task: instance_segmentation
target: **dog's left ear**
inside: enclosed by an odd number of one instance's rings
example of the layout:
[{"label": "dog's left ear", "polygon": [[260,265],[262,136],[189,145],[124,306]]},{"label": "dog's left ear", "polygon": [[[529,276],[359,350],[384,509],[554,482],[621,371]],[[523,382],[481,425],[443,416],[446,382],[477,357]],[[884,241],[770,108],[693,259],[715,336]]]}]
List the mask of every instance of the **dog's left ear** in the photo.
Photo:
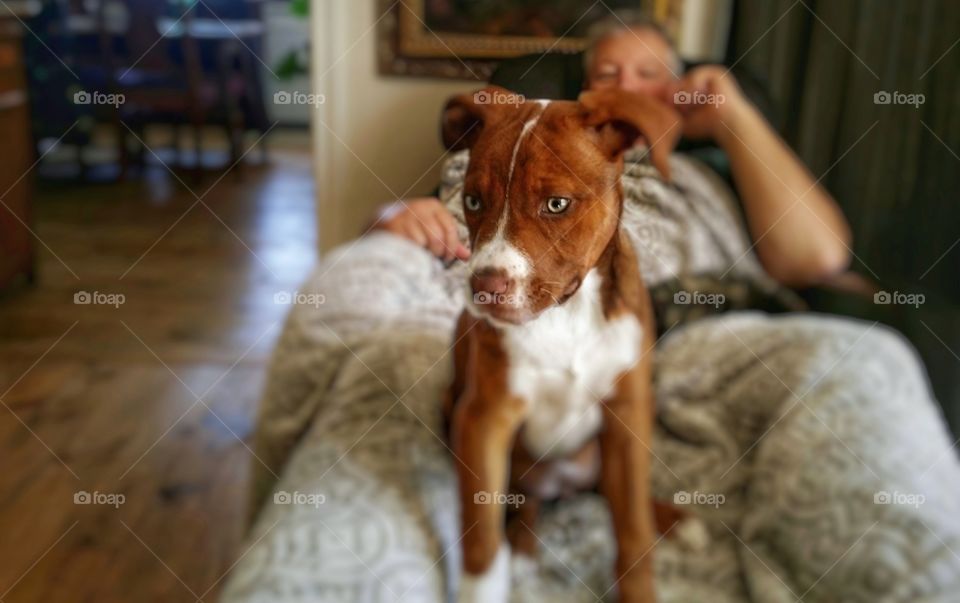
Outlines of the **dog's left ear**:
[{"label": "dog's left ear", "polygon": [[647,96],[616,89],[582,92],[578,98],[582,111],[585,126],[593,128],[598,132],[600,148],[613,160],[631,148],[641,135],[645,138],[650,148],[651,162],[666,179],[670,180],[669,155],[678,142],[682,132],[682,119],[679,113],[667,105]]},{"label": "dog's left ear", "polygon": [[443,110],[441,122],[441,136],[445,148],[451,151],[472,147],[485,126],[494,120],[496,115],[504,105],[493,101],[499,96],[513,94],[502,87],[491,85],[471,93],[457,95],[448,100]]}]

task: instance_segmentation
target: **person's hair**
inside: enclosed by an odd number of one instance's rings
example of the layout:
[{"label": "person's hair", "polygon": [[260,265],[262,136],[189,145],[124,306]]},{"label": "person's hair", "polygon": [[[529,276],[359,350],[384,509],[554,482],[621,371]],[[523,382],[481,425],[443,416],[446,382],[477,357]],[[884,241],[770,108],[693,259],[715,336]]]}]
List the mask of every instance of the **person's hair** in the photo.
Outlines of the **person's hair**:
[{"label": "person's hair", "polygon": [[625,32],[651,31],[657,34],[668,44],[672,52],[671,69],[676,75],[683,71],[684,66],[676,49],[676,45],[669,31],[646,13],[640,10],[618,10],[607,17],[597,21],[588,28],[587,35],[587,47],[583,55],[583,63],[585,75],[589,76],[596,47],[603,41],[612,36]]}]

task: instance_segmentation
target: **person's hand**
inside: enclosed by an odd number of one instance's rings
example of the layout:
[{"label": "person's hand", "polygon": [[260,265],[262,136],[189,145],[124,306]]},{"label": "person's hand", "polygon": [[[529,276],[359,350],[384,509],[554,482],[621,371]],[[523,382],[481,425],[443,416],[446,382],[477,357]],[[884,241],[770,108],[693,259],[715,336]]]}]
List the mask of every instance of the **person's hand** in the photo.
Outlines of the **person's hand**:
[{"label": "person's hand", "polygon": [[716,140],[724,135],[725,123],[736,113],[749,105],[734,77],[726,68],[718,65],[707,65],[693,68],[674,84],[671,99],[675,107],[684,117],[684,136],[691,139],[701,139]]},{"label": "person's hand", "polygon": [[470,256],[470,251],[461,242],[458,235],[456,220],[437,197],[422,197],[391,203],[379,211],[373,228],[387,231],[407,239],[427,249],[435,256],[449,262],[455,258],[466,261]]}]

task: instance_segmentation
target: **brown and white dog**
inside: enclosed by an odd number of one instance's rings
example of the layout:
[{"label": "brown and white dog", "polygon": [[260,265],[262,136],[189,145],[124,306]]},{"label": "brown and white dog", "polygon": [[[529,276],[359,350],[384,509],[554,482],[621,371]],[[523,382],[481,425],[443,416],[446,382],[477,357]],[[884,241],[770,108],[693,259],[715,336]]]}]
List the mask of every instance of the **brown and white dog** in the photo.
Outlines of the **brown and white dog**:
[{"label": "brown and white dog", "polygon": [[[504,89],[493,87],[449,100],[443,115],[443,139],[449,149],[471,148],[463,192],[463,207],[472,250],[468,299],[455,335],[455,374],[445,409],[458,471],[462,518],[463,575],[458,595],[461,602],[501,603],[509,599],[510,559],[507,531],[514,554],[534,554],[537,540],[532,532],[540,501],[598,485],[608,500],[617,540],[616,578],[621,602],[654,602],[651,554],[658,527],[669,529],[680,517],[673,508],[653,505],[649,488],[649,444],[654,413],[650,352],[656,336],[651,306],[630,241],[619,227],[622,201],[620,182],[624,153],[642,137],[649,143],[652,164],[669,179],[668,156],[681,132],[679,114],[652,99],[618,90],[582,93],[578,101],[495,102],[517,98]],[[505,527],[505,496],[509,491],[521,501],[508,531]]]}]

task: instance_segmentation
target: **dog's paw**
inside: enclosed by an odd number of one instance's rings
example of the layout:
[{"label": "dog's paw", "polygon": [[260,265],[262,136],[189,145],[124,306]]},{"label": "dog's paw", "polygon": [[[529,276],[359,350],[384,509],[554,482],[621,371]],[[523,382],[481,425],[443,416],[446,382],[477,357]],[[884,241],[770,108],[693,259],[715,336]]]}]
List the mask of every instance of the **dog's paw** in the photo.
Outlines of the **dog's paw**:
[{"label": "dog's paw", "polygon": [[692,552],[702,552],[711,544],[711,537],[705,522],[701,519],[696,517],[689,517],[680,521],[673,529],[677,543],[685,550]]},{"label": "dog's paw", "polygon": [[530,556],[522,553],[513,553],[510,560],[511,574],[511,579],[512,583],[521,583],[527,580],[538,572],[538,564],[536,560]]},{"label": "dog's paw", "polygon": [[509,548],[505,543],[498,551],[493,561],[483,574],[471,574],[465,571],[461,576],[460,586],[457,599],[457,603],[507,603],[509,599],[511,565]]}]

